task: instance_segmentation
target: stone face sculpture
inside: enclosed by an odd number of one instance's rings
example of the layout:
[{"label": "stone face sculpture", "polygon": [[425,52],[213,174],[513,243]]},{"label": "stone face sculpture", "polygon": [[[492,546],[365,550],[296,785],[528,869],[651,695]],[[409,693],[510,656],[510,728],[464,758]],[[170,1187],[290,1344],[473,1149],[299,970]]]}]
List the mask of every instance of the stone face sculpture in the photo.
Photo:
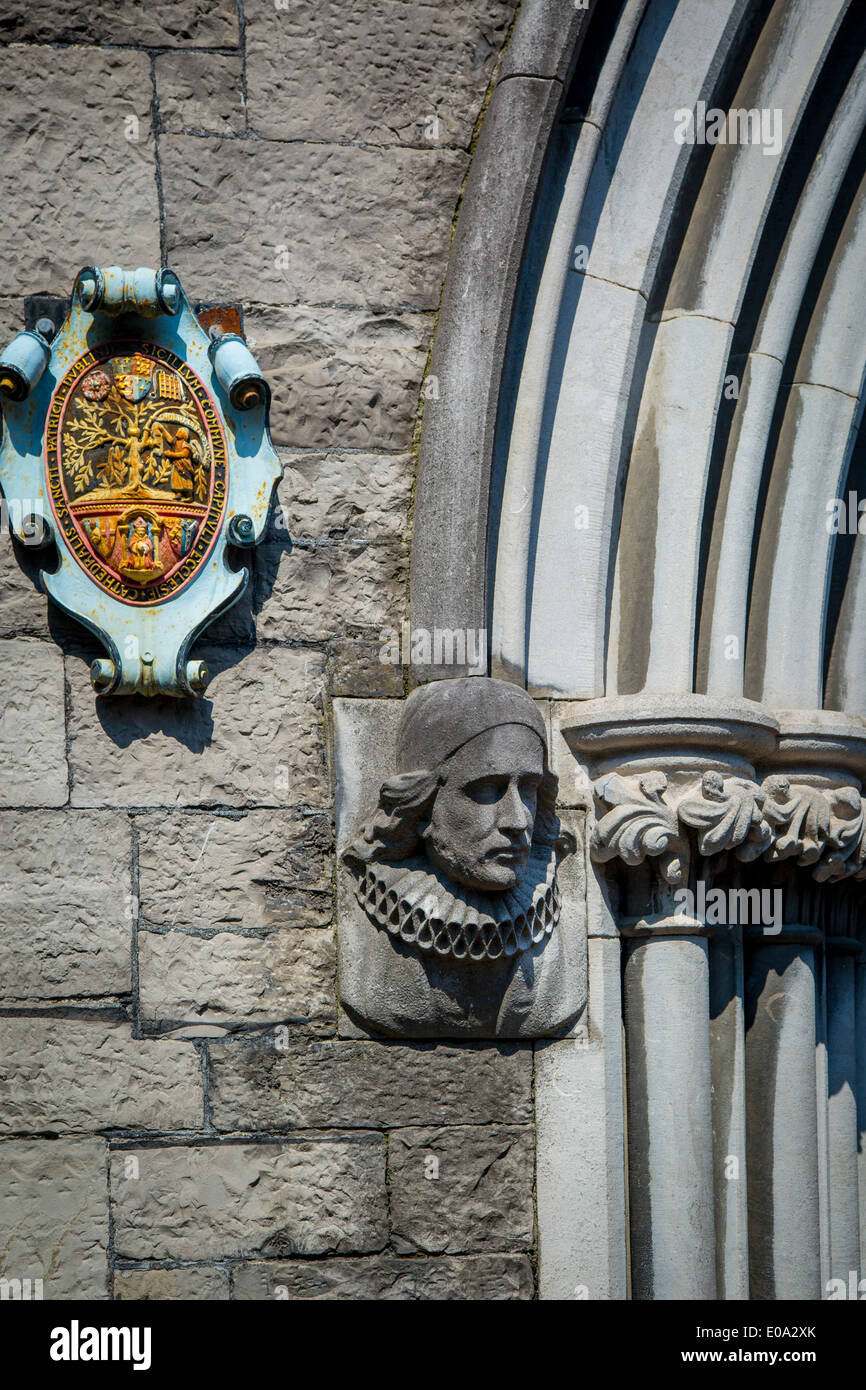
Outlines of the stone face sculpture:
[{"label": "stone face sculpture", "polygon": [[397,734],[396,773],[380,785],[378,806],[341,857],[352,879],[355,901],[341,926],[341,995],[349,1013],[375,1030],[403,1036],[541,1036],[567,1027],[583,1003],[580,981],[568,979],[557,870],[559,860],[574,847],[573,837],[563,836],[555,811],[557,780],[549,768],[545,725],[533,700],[518,686],[485,677],[469,677],[422,686],[407,699]]}]

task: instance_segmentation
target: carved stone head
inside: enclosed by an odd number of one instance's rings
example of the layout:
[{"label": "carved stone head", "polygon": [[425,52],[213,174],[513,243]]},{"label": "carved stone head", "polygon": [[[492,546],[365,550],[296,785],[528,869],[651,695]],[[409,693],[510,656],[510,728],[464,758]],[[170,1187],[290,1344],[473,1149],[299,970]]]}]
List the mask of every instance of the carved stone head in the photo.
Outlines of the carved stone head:
[{"label": "carved stone head", "polygon": [[484,676],[431,683],[414,691],[406,703],[399,726],[396,748],[397,773],[381,784],[378,809],[343,857],[359,882],[358,896],[369,916],[393,933],[437,954],[476,959],[510,955],[536,943],[552,930],[557,914],[554,847],[560,827],[554,813],[557,781],[549,769],[545,725],[530,695],[515,685]]}]

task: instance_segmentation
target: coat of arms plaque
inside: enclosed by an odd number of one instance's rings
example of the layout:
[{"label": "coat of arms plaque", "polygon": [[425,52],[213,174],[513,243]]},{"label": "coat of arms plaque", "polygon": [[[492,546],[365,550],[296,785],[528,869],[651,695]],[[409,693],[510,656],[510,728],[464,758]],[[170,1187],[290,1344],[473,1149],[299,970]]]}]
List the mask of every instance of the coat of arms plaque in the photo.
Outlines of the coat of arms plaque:
[{"label": "coat of arms plaque", "polygon": [[0,479],[13,530],[27,543],[56,541],[60,562],[56,570],[41,569],[41,582],[52,599],[99,636],[109,655],[92,663],[92,681],[99,694],[199,695],[207,685],[205,664],[187,659],[191,642],[204,626],[238,599],[247,581],[247,570],[227,565],[226,545],[251,546],[262,538],[280,466],[268,432],[269,389],[242,337],[202,328],[172,271],[85,268],[77,276],[69,312],[58,333],[48,321],[18,335],[0,358],[0,389],[4,425],[0,459]]}]

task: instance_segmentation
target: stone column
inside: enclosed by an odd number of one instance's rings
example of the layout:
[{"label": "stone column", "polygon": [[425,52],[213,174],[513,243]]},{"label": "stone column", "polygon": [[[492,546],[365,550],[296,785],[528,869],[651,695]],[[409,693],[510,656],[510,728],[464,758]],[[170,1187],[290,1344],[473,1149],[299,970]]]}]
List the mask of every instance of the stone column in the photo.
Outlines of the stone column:
[{"label": "stone column", "polygon": [[[560,733],[593,779],[595,822],[591,840],[593,857],[608,883],[623,946],[632,1297],[638,1298],[821,1299],[830,1273],[846,1280],[859,1257],[857,1142],[866,1114],[866,1083],[857,1088],[857,1061],[866,1048],[855,1027],[855,969],[847,903],[858,904],[866,874],[866,810],[860,781],[866,764],[866,725],[830,711],[794,712],[776,719],[753,702],[642,694],[558,707]],[[823,952],[825,923],[831,924],[827,969]]]},{"label": "stone column", "polygon": [[861,1277],[866,1277],[866,952],[861,935],[861,952],[855,963],[855,988],[857,1092],[858,1154],[858,1177],[860,1232],[860,1265]]},{"label": "stone column", "polygon": [[[760,817],[753,782],[755,757],[774,748],[776,724],[771,715],[747,701],[714,702],[702,696],[655,697],[646,695],[569,705],[561,721],[565,739],[590,768],[599,801],[595,857],[623,879],[617,916],[623,941],[631,1283],[634,1299],[746,1298],[743,994],[736,938],[709,948],[712,932],[696,903],[707,856],[755,835]],[[694,911],[684,910],[677,890],[692,892]]]},{"label": "stone column", "polygon": [[830,1198],[830,1277],[848,1282],[849,1274],[860,1269],[860,1238],[858,1156],[859,1129],[857,1110],[856,960],[860,955],[860,943],[851,937],[831,935],[827,938],[828,970],[827,981],[828,1049],[828,1163]]},{"label": "stone column", "polygon": [[[777,830],[771,858],[787,860],[793,874],[783,933],[752,951],[747,981],[747,1002],[754,1018],[747,1034],[747,1092],[749,1096],[749,1208],[752,1297],[821,1299],[829,1277],[846,1277],[859,1256],[853,954],[860,947],[835,932],[847,890],[841,886],[863,870],[863,809],[861,781],[866,760],[866,731],[861,723],[835,711],[795,712],[781,717],[777,748],[762,764],[765,811]],[[767,1133],[772,1115],[772,1150]],[[828,935],[818,926],[830,922]]]},{"label": "stone column", "polygon": [[749,1299],[746,1137],[745,1118],[745,1062],[743,945],[740,925],[710,937],[710,1031],[714,1149],[714,1177],[716,1224],[716,1268],[718,1297],[726,1300]]},{"label": "stone column", "polygon": [[818,1161],[821,1283],[822,1291],[826,1291],[830,1273],[830,1196],[828,1111],[829,1087],[827,1032],[827,952],[821,948],[816,961],[817,976],[816,989],[816,1091],[818,1134]]},{"label": "stone column", "polygon": [[786,927],[777,937],[747,934],[746,985],[746,1069],[750,1295],[752,1299],[819,1299],[821,1295],[820,1230],[818,1171],[818,1115],[816,1103],[816,985],[815,946],[821,942],[821,932],[807,927]]},{"label": "stone column", "polygon": [[652,925],[625,932],[624,1002],[626,1046],[632,1298],[637,1299],[715,1299],[716,1294],[712,1113],[709,1023],[709,977],[707,944],[702,924],[695,922],[688,929],[673,914],[654,921]]}]

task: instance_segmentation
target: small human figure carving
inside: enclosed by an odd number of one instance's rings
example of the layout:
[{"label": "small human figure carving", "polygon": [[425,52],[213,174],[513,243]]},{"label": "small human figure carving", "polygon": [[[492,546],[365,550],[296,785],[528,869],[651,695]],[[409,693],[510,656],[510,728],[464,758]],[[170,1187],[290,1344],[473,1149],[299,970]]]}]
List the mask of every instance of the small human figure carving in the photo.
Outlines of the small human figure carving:
[{"label": "small human figure carving", "polygon": [[180,426],[177,430],[172,446],[166,447],[172,440],[164,425],[156,424],[153,428],[155,434],[158,429],[165,441],[161,452],[163,458],[172,461],[171,488],[177,494],[188,497],[192,495],[194,482],[194,473],[196,460],[189,439],[189,430],[184,426]]},{"label": "small human figure carving", "polygon": [[128,551],[130,567],[137,570],[148,570],[154,568],[154,543],[151,529],[143,516],[136,516],[131,523],[129,529]]}]

